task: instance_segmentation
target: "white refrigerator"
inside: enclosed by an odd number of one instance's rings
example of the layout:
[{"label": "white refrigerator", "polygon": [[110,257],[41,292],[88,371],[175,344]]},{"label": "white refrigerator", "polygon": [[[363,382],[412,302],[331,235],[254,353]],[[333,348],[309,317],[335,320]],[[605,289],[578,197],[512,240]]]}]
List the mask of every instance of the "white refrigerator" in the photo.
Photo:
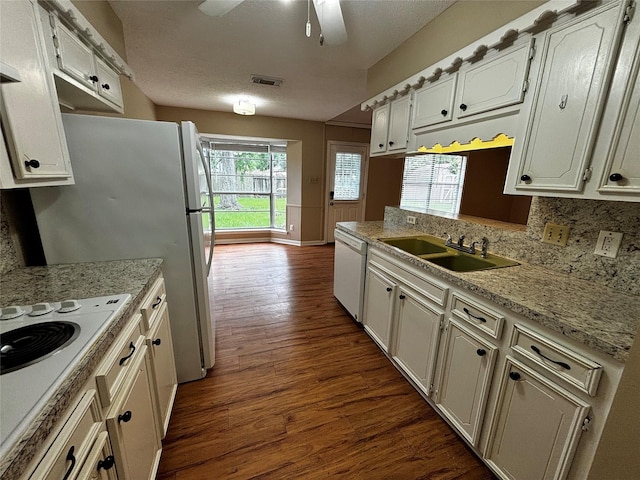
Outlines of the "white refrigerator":
[{"label": "white refrigerator", "polygon": [[[75,185],[31,189],[31,196],[47,263],[52,264],[158,257],[164,258],[163,271],[165,279],[178,378],[181,383],[202,378],[215,362],[215,323],[212,315],[207,277],[211,268],[214,223],[211,179],[195,126],[192,122],[175,123],[65,114],[63,123],[75,176]],[[205,257],[205,236],[203,220],[211,230],[211,247]]]}]

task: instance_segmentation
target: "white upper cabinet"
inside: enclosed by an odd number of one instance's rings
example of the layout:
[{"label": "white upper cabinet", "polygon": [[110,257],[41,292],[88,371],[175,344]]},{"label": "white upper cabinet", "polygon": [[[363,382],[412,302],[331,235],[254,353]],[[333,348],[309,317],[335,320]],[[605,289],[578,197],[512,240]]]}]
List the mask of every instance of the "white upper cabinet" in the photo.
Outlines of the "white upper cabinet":
[{"label": "white upper cabinet", "polygon": [[59,17],[55,12],[41,8],[40,11],[50,62],[52,66],[60,103],[68,108],[81,110],[115,112],[123,113],[123,99],[120,84],[119,74],[98,55],[96,51],[82,35]]},{"label": "white upper cabinet", "polygon": [[414,106],[412,124],[413,129],[435,125],[451,121],[453,117],[453,107],[455,96],[455,92],[457,73],[451,76],[431,84],[426,85],[416,91],[414,101]]},{"label": "white upper cabinet", "polygon": [[0,188],[28,187],[42,185],[60,185],[73,183],[73,177],[55,90],[45,53],[36,5],[30,1],[3,2],[0,18],[0,60],[13,68],[20,74],[21,82],[0,83],[2,120],[2,129],[7,151],[3,149],[0,167]]},{"label": "white upper cabinet", "polygon": [[534,93],[529,114],[522,115],[510,163],[506,192],[530,194],[534,192],[556,196],[560,192],[579,192],[590,175],[589,164],[616,55],[616,49],[623,25],[620,16],[620,3],[612,2],[583,15],[574,20],[551,29],[544,35],[540,65],[535,81]]},{"label": "white upper cabinet", "polygon": [[371,135],[371,155],[376,155],[396,153],[406,151],[409,137],[409,125],[411,106],[411,95],[406,95],[378,108],[373,111]]}]

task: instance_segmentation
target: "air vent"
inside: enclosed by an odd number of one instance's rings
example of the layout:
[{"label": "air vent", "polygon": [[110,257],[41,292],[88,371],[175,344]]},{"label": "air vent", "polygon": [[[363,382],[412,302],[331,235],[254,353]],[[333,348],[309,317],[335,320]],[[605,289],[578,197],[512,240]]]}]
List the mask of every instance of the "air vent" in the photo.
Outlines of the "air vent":
[{"label": "air vent", "polygon": [[283,79],[259,75],[253,75],[252,73],[251,77],[251,83],[269,86],[279,87],[283,83]]}]

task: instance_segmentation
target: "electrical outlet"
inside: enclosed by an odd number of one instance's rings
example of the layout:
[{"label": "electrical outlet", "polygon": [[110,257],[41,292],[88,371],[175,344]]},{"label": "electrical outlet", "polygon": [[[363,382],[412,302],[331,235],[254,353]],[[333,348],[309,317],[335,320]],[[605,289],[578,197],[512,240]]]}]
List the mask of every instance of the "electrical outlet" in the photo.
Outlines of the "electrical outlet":
[{"label": "electrical outlet", "polygon": [[414,216],[407,216],[406,219],[407,223],[415,225],[416,221],[416,217]]},{"label": "electrical outlet", "polygon": [[290,224],[289,227],[289,231],[294,231],[294,224]]},{"label": "electrical outlet", "polygon": [[542,239],[543,242],[555,245],[566,246],[569,234],[570,227],[550,223],[546,223]]},{"label": "electrical outlet", "polygon": [[623,235],[623,233],[606,231],[600,231],[594,254],[612,258],[616,258],[620,246]]}]

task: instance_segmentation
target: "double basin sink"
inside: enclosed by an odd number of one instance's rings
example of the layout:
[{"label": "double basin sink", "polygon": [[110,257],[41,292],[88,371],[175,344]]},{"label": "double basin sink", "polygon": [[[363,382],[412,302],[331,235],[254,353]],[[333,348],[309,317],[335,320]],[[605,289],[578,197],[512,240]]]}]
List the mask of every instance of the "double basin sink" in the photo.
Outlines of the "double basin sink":
[{"label": "double basin sink", "polygon": [[428,235],[421,235],[420,236],[393,238],[381,238],[380,241],[388,245],[420,258],[424,260],[452,271],[461,272],[468,272],[498,268],[519,265],[519,263],[512,260],[487,253],[485,257],[481,257],[480,253],[471,254],[456,250],[446,246],[444,240]]}]

